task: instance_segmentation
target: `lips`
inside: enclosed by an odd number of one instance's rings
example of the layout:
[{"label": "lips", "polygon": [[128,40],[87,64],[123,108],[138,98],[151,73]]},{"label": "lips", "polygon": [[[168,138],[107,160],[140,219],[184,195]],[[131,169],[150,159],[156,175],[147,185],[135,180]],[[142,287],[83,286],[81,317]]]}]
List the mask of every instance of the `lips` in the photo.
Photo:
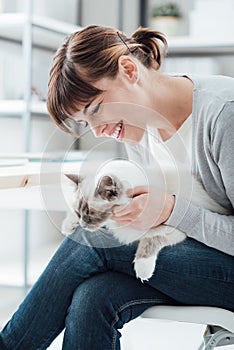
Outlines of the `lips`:
[{"label": "lips", "polygon": [[113,128],[109,134],[109,136],[115,139],[120,139],[123,132],[123,122],[122,120],[117,124],[116,124],[114,128]]}]

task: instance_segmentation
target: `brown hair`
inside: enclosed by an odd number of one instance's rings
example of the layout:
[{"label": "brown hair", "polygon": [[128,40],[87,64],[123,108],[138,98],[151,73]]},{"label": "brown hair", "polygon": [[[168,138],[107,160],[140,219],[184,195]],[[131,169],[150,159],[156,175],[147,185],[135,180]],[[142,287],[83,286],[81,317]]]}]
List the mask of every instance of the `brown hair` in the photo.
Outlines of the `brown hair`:
[{"label": "brown hair", "polygon": [[118,72],[118,60],[121,55],[132,55],[138,59],[142,64],[148,68],[158,69],[167,50],[167,42],[162,33],[146,28],[140,27],[133,33],[131,37],[127,37],[124,33],[112,28],[95,25],[91,25],[70,35],[61,46],[58,50],[54,58],[52,67],[50,71],[50,77],[48,85],[47,106],[50,115],[54,122],[66,131],[68,131],[62,123],[71,114],[76,112],[78,106],[86,104],[103,92],[92,85],[103,77],[115,78]]}]

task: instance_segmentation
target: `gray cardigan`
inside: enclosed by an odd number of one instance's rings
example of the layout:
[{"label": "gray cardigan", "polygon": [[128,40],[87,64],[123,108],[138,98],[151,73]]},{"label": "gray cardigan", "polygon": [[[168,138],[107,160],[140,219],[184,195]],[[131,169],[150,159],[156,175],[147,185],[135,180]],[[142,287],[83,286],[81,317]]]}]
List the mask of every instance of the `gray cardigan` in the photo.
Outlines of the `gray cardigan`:
[{"label": "gray cardigan", "polygon": [[[201,207],[197,207],[180,196],[176,196],[175,206],[171,215],[165,224],[179,229],[191,237],[212,247],[234,256],[234,142],[234,78],[219,76],[188,76],[194,83],[192,122],[192,172],[202,183],[205,189],[212,198],[230,211],[230,215],[223,215],[215,213]],[[140,144],[134,147],[126,146],[129,158],[139,162],[140,164],[145,165],[149,164],[149,156],[147,152],[147,138],[145,134]]]}]

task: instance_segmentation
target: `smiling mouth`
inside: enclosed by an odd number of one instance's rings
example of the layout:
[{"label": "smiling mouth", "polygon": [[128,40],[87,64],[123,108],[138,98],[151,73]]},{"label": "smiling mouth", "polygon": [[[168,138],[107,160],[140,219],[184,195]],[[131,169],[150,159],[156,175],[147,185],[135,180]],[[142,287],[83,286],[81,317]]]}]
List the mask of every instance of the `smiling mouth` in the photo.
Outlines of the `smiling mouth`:
[{"label": "smiling mouth", "polygon": [[123,126],[123,121],[121,120],[115,127],[112,131],[111,130],[110,137],[111,137],[115,139],[118,139],[120,136]]}]

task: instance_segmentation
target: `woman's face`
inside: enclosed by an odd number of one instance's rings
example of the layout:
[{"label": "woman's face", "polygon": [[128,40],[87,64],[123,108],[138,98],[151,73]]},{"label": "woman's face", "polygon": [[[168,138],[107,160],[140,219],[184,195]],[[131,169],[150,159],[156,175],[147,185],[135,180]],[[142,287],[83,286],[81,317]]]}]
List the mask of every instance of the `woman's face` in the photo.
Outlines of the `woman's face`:
[{"label": "woman's face", "polygon": [[82,110],[78,114],[73,116],[77,120],[87,121],[95,137],[111,137],[120,142],[126,142],[134,144],[139,143],[143,136],[146,126],[147,117],[145,116],[146,110],[144,107],[147,103],[145,96],[135,76],[126,74],[119,73],[115,79],[104,78],[93,85],[104,92],[87,105],[82,107]]}]

